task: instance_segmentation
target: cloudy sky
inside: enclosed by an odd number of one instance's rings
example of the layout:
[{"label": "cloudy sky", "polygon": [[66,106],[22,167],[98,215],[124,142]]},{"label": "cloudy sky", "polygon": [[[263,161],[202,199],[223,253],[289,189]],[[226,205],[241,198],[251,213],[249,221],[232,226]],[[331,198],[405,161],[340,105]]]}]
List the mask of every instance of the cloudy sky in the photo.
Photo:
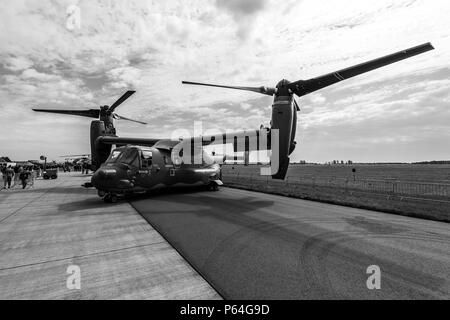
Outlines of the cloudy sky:
[{"label": "cloudy sky", "polygon": [[[148,126],[118,121],[116,126],[120,136],[169,137],[175,129],[193,130],[194,121],[203,121],[204,129],[236,130],[257,128],[269,122],[271,98],[247,92],[180,85],[182,80],[200,81],[236,85],[274,86],[283,77],[292,81],[310,78],[430,41],[436,50],[354,78],[301,98],[297,138],[298,144],[292,159],[322,162],[337,159],[360,161],[414,161],[450,158],[450,2],[446,0],[285,0],[206,0],[184,1],[0,0],[3,5],[0,14],[0,153],[16,160],[35,159],[44,154],[57,161],[59,155],[89,152],[89,118],[33,113],[31,107],[60,108],[95,108],[102,104],[111,104],[129,88],[138,92],[117,110],[119,114],[149,122]],[[74,5],[80,9],[80,26],[68,29],[67,19]]]}]

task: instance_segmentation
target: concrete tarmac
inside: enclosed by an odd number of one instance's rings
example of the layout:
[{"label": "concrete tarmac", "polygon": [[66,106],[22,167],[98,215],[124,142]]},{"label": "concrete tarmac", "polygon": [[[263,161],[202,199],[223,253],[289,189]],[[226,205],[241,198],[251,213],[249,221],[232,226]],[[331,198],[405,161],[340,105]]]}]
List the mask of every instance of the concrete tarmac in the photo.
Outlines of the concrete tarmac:
[{"label": "concrete tarmac", "polygon": [[[81,184],[90,178],[77,173],[61,174],[57,180],[37,180],[33,189],[0,190],[0,299],[220,299],[221,297],[126,201],[115,204],[105,204],[96,194],[95,189],[82,189]],[[67,270],[72,264],[80,267],[81,290],[69,289],[66,284],[69,277]]]},{"label": "concrete tarmac", "polygon": [[[450,224],[388,214],[236,189],[222,188],[219,192],[182,191],[162,192],[149,197],[130,201],[134,208],[174,246],[191,265],[225,298],[232,299],[450,299]],[[368,289],[367,282],[375,284],[370,266],[378,266],[380,271],[380,289]]]}]

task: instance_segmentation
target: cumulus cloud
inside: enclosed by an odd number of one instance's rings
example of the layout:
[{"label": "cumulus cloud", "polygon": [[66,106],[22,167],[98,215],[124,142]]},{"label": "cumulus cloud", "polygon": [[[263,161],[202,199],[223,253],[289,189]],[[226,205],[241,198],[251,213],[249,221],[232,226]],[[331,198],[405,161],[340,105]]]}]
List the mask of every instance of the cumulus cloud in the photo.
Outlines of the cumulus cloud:
[{"label": "cumulus cloud", "polygon": [[[299,115],[298,148],[292,158],[324,161],[335,158],[334,153],[342,153],[355,160],[365,155],[374,159],[407,160],[415,158],[414,152],[428,158],[444,157],[442,142],[449,137],[448,124],[449,82],[448,58],[450,54],[449,29],[450,3],[445,0],[393,0],[367,1],[355,0],[319,2],[312,0],[278,2],[274,0],[218,1],[201,0],[169,1],[132,0],[128,1],[16,0],[0,10],[0,112],[0,144],[12,158],[33,158],[32,154],[40,152],[33,141],[53,139],[51,157],[71,151],[82,153],[88,152],[88,119],[34,113],[29,110],[33,106],[60,108],[88,108],[110,103],[129,88],[137,91],[120,114],[153,123],[146,127],[124,122],[117,122],[118,132],[122,135],[165,137],[178,127],[192,127],[193,121],[202,120],[222,128],[256,128],[269,122],[271,98],[259,96],[253,93],[181,85],[181,79],[235,85],[273,86],[281,79],[307,79],[431,40],[437,50],[335,85],[299,99],[302,111]],[[70,30],[66,27],[67,7],[73,4],[80,8],[81,28]],[[23,138],[24,147],[19,151],[7,136],[20,137],[24,129],[34,134]],[[398,142],[399,149],[388,147]]]},{"label": "cumulus cloud", "polygon": [[4,61],[4,67],[12,71],[21,71],[30,67],[34,64],[33,63],[32,61],[26,57],[21,57],[9,56],[11,57],[6,57]]}]

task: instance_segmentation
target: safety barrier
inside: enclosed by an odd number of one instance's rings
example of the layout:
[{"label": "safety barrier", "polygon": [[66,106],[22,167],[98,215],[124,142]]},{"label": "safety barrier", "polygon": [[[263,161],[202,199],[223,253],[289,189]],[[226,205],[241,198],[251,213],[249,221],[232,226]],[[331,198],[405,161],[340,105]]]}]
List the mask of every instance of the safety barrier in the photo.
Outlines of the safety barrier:
[{"label": "safety barrier", "polygon": [[413,196],[446,198],[450,198],[450,184],[435,183],[413,182],[393,180],[358,179],[350,178],[346,178],[306,176],[299,177],[289,176],[284,180],[274,180],[270,177],[253,174],[225,171],[223,174],[224,183],[231,179],[234,183],[237,179],[243,182],[246,180],[252,183],[263,183],[277,185],[298,185],[319,186],[341,188],[347,190],[358,190],[397,195],[402,196]]}]

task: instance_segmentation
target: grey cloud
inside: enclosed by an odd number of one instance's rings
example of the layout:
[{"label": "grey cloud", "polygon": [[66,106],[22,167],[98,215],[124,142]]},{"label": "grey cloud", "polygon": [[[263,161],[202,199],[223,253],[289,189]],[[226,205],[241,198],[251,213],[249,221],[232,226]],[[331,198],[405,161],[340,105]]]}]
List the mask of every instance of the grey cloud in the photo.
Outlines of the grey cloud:
[{"label": "grey cloud", "polygon": [[246,39],[251,32],[254,16],[265,8],[267,0],[244,0],[246,1],[238,0],[217,0],[216,4],[219,9],[224,9],[230,12],[236,22],[238,27],[237,34],[241,39]]},{"label": "grey cloud", "polygon": [[97,74],[99,75],[86,76],[82,78],[85,84],[90,90],[94,91],[102,89],[104,85],[108,82],[108,78],[109,77],[104,74]]},{"label": "grey cloud", "polygon": [[216,3],[219,8],[224,8],[228,10],[233,14],[237,16],[247,15],[251,15],[257,12],[262,10],[266,4],[266,0],[244,0],[246,1],[238,0],[217,0]]}]

